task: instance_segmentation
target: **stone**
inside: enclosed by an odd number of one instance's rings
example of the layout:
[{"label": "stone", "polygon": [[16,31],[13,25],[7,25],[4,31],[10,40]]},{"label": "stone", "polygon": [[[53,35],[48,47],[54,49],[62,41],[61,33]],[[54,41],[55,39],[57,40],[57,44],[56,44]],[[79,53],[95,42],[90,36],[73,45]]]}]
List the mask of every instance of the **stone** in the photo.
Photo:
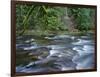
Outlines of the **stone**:
[{"label": "stone", "polygon": [[45,47],[40,47],[35,49],[34,49],[30,51],[28,55],[31,56],[36,56],[40,59],[47,57],[50,53],[49,51],[52,49]]}]

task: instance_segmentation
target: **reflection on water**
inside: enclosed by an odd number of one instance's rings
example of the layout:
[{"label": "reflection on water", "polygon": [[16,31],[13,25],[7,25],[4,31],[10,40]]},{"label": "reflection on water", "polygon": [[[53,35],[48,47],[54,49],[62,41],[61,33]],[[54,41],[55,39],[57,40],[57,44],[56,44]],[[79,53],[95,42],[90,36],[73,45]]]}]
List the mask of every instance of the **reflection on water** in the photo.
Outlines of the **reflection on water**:
[{"label": "reflection on water", "polygon": [[94,40],[92,36],[88,34],[89,35],[80,36],[64,35],[48,36],[44,36],[38,37],[40,36],[27,35],[21,36],[16,38],[16,72],[28,72],[26,73],[35,72],[45,72],[60,71],[73,70],[86,69],[90,69],[94,68]]}]

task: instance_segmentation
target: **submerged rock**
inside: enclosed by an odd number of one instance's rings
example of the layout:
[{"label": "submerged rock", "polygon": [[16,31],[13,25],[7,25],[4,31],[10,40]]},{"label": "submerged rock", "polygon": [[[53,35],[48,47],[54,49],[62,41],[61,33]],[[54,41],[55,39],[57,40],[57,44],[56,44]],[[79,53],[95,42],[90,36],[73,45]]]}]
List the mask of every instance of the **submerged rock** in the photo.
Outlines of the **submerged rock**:
[{"label": "submerged rock", "polygon": [[[90,43],[94,43],[90,40],[88,40],[88,36],[78,37],[74,36],[60,35],[52,35],[50,36],[45,37],[47,36],[42,37],[44,38],[38,38],[37,41],[35,37],[34,39],[36,40],[34,40],[30,38],[24,40],[25,43],[21,43],[20,45],[20,43],[16,45],[16,49],[18,49],[17,56],[17,62],[19,61],[18,67],[16,68],[16,72],[20,72],[33,73],[46,72],[61,71],[74,70],[86,68],[89,69],[89,68],[93,68],[95,63],[94,62],[94,45]],[[26,37],[25,35],[24,39]],[[21,38],[20,36],[19,40]],[[24,66],[19,66],[22,65]],[[19,56],[20,54],[20,58]],[[83,55],[80,55],[81,54]]]},{"label": "submerged rock", "polygon": [[77,67],[75,68],[80,69],[89,69],[94,68],[95,61],[94,60],[94,54],[92,53],[85,53],[84,55],[76,56],[75,57],[74,59],[73,57],[73,62],[77,64]]},{"label": "submerged rock", "polygon": [[[49,72],[53,72],[62,71],[58,68],[55,68],[47,66],[39,67],[41,66],[35,66],[37,67],[32,67],[28,68],[22,67],[20,68],[20,72],[31,73],[39,73],[39,72],[41,73],[44,72],[42,73],[46,72],[44,73]],[[18,72],[19,72],[19,71],[18,70]]]},{"label": "submerged rock", "polygon": [[50,57],[48,58],[47,58],[40,60],[32,62],[31,62],[25,67],[37,66],[42,66],[40,67],[45,66],[50,66],[54,64],[54,62],[59,58]]},{"label": "submerged rock", "polygon": [[69,39],[74,40],[76,38],[74,36],[66,35],[55,35],[57,36],[45,37],[45,39],[55,40],[64,39]]},{"label": "submerged rock", "polygon": [[52,49],[45,47],[40,47],[35,49],[34,49],[30,51],[28,55],[31,56],[36,56],[40,59],[47,57],[50,53],[49,51]]},{"label": "submerged rock", "polygon": [[50,55],[48,56],[55,57],[60,57],[58,58],[64,57],[68,59],[72,59],[74,56],[78,54],[78,52],[74,50],[65,48],[61,49],[63,48],[59,49],[56,49],[50,50]]},{"label": "submerged rock", "polygon": [[37,46],[34,42],[34,44],[16,44],[16,50],[21,50],[19,49],[24,50],[29,50],[37,48]]},{"label": "submerged rock", "polygon": [[70,59],[63,57],[59,59],[58,58],[57,62],[54,62],[58,65],[60,65],[60,67],[59,67],[62,71],[69,70],[76,70],[76,68],[77,64],[75,63]]}]

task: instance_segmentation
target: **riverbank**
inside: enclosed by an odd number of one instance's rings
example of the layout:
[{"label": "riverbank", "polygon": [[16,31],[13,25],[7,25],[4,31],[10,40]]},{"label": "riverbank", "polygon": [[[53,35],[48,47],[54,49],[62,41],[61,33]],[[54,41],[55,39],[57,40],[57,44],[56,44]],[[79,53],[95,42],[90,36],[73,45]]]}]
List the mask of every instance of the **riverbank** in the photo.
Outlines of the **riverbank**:
[{"label": "riverbank", "polygon": [[[95,35],[95,32],[93,30],[85,31],[52,31],[44,30],[46,31],[36,30],[27,30],[22,34],[25,35],[30,35],[43,36],[48,36],[52,35],[50,36],[55,35],[83,35],[89,33]],[[18,33],[17,34],[18,36]]]}]

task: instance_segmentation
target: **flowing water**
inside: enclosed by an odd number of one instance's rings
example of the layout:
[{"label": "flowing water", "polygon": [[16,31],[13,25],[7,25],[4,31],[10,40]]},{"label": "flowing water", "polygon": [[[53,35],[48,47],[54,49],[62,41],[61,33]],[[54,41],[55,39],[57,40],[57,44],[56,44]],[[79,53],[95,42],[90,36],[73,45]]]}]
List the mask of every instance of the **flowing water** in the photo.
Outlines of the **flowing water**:
[{"label": "flowing water", "polygon": [[25,35],[18,37],[16,37],[16,72],[24,72],[28,73],[35,72],[44,72],[61,71],[73,70],[86,69],[90,69],[94,68],[94,52],[95,54],[94,45],[94,38],[92,34],[87,34],[85,35],[80,35],[82,36],[74,35],[59,35],[41,36],[29,35]]}]

